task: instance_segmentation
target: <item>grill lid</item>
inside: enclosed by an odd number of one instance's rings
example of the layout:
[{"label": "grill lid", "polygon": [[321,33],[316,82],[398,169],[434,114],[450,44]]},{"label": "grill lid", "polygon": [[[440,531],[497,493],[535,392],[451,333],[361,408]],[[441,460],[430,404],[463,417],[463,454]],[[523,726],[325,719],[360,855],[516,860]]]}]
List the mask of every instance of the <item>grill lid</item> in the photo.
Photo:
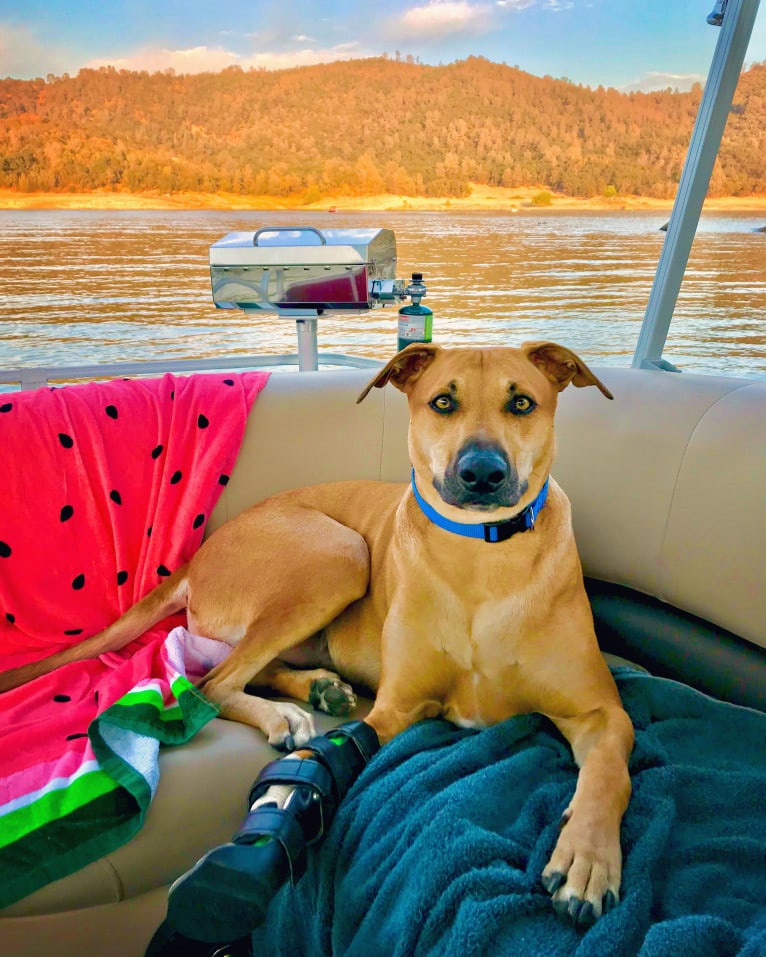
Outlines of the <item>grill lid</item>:
[{"label": "grill lid", "polygon": [[363,311],[380,303],[380,291],[395,280],[396,260],[396,241],[392,230],[379,228],[357,229],[320,229],[313,227],[265,227],[253,232],[231,232],[209,248],[213,300],[220,308],[265,309],[272,311],[303,310],[319,311],[350,310]]}]

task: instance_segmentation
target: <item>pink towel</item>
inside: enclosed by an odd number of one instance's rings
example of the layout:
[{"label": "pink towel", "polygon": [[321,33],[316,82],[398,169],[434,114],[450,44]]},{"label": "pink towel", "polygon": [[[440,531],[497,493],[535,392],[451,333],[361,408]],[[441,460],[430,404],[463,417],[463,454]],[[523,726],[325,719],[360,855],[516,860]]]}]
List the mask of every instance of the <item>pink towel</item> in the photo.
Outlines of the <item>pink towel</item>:
[{"label": "pink towel", "polygon": [[[0,396],[0,671],[45,657],[103,629],[194,554],[201,542],[206,522],[234,466],[251,404],[268,379],[267,373],[242,373],[96,383]],[[63,827],[96,800],[95,825],[103,816],[105,795],[117,786],[104,777],[104,765],[88,736],[90,724],[115,702],[150,704],[161,719],[161,740],[184,740],[214,713],[185,675],[183,656],[164,647],[171,628],[185,624],[185,616],[177,614],[123,649],[88,661],[72,663],[0,697],[0,874],[23,873],[26,860],[36,874],[18,881],[11,900],[105,852],[103,840],[91,839],[91,849],[51,862],[41,881],[34,838],[52,826]],[[184,692],[189,708],[179,719],[178,701]],[[123,827],[119,843],[131,836]]]}]

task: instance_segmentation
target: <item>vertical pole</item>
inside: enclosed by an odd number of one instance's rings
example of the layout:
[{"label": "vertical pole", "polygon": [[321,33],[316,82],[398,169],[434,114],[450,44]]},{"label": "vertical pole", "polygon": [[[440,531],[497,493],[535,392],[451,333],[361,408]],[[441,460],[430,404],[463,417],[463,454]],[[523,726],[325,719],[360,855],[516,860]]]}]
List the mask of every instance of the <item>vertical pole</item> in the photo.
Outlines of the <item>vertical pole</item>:
[{"label": "vertical pole", "polygon": [[317,318],[296,318],[296,328],[298,340],[298,349],[299,371],[318,371],[318,349],[317,336],[318,322]]},{"label": "vertical pole", "polygon": [[633,368],[662,368],[672,371],[680,371],[661,357],[715,161],[759,6],[759,0],[728,0],[718,40],[691,139],[632,363]]}]

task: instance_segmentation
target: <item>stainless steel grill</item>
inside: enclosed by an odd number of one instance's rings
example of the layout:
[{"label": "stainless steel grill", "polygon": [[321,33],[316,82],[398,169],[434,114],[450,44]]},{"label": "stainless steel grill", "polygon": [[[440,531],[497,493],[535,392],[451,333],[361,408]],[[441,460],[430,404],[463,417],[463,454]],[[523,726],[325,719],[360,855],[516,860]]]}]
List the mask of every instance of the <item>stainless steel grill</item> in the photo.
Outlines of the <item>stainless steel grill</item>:
[{"label": "stainless steel grill", "polygon": [[248,311],[263,310],[289,316],[338,312],[364,312],[395,296],[396,243],[393,231],[386,229],[319,229],[312,227],[266,227],[253,232],[232,232],[210,247],[210,263],[213,300],[219,308],[238,308]]},{"label": "stainless steel grill", "polygon": [[379,228],[357,229],[323,229],[303,227],[265,227],[253,232],[231,232],[210,247],[210,267],[213,302],[221,309],[242,309],[247,313],[266,313],[295,319],[298,338],[298,362],[302,372],[318,368],[317,319],[329,313],[364,313],[375,307],[405,299],[405,281],[396,279],[396,243],[393,230]]}]

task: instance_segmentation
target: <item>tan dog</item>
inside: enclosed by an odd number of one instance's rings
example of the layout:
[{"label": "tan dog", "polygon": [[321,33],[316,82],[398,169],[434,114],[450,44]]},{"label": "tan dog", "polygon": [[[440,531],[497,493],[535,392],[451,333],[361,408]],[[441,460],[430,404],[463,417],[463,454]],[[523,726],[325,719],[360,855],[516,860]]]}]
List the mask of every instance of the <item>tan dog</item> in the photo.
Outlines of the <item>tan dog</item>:
[{"label": "tan dog", "polygon": [[[313,721],[302,709],[245,694],[246,684],[256,684],[339,713],[356,703],[352,691],[338,676],[377,691],[368,721],[383,743],[421,718],[443,716],[462,726],[486,726],[523,712],[545,714],[569,741],[580,770],[576,790],[543,880],[559,909],[586,923],[617,901],[621,875],[620,823],[631,793],[627,764],[634,732],[597,645],[571,526],[569,500],[549,475],[555,448],[553,425],[558,393],[570,383],[609,392],[573,352],[552,343],[528,343],[517,349],[443,349],[435,345],[413,344],[393,358],[360,395],[390,383],[407,394],[410,412],[409,449],[415,486],[358,481],[334,483],[278,494],[248,510],[212,534],[191,561],[99,635],[45,661],[4,675],[0,688],[7,689],[59,665],[121,647],[168,614],[187,607],[190,631],[232,644],[234,652],[203,679],[202,690],[221,707],[222,716],[262,728],[272,743],[304,744],[313,733]],[[297,671],[289,662],[313,666]]]}]

